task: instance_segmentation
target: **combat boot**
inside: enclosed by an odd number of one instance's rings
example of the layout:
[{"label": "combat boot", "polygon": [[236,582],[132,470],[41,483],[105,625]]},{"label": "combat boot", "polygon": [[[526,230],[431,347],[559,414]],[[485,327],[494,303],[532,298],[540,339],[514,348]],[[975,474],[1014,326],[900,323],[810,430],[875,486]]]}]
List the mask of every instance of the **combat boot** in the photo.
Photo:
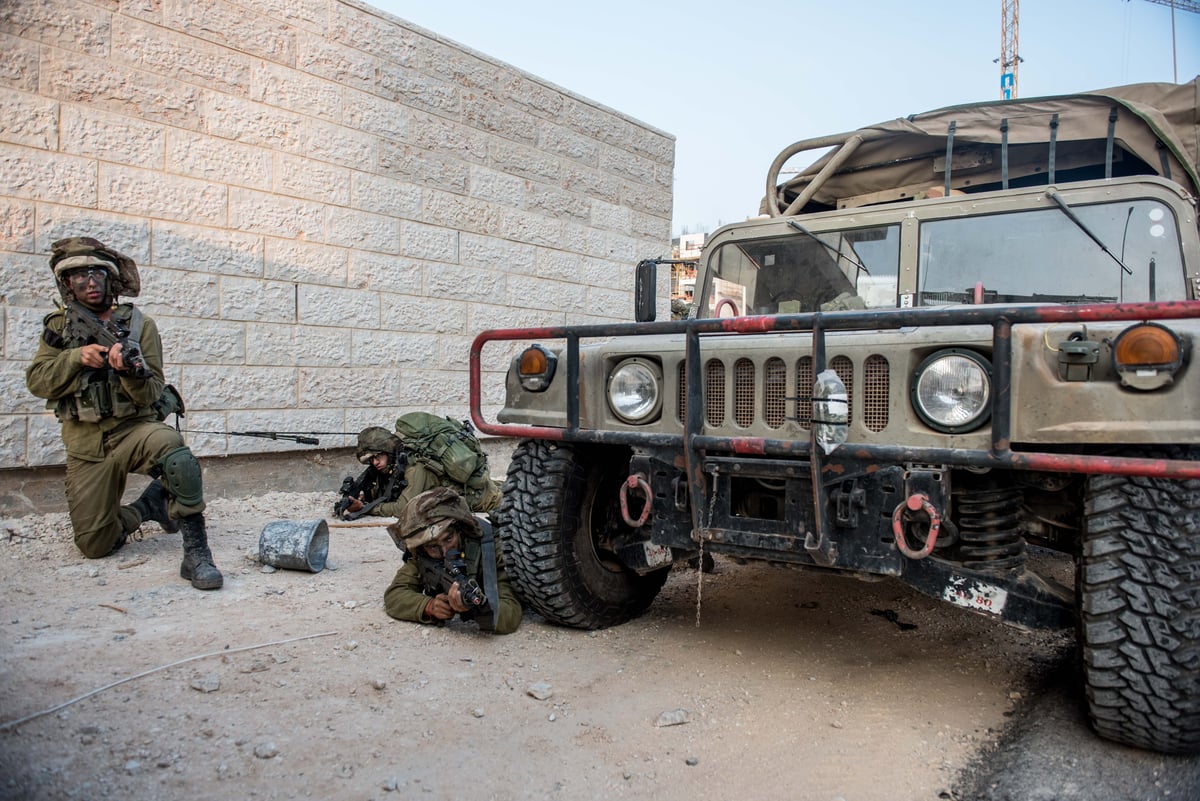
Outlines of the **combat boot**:
[{"label": "combat boot", "polygon": [[184,548],[184,555],[180,568],[180,576],[190,581],[195,589],[219,589],[223,584],[223,576],[215,566],[208,546],[205,522],[203,514],[194,514],[179,519]]},{"label": "combat boot", "polygon": [[169,533],[179,532],[179,524],[168,516],[166,490],[158,479],[151,481],[138,499],[130,505],[139,511],[143,521],[153,521],[159,523],[163,530]]}]

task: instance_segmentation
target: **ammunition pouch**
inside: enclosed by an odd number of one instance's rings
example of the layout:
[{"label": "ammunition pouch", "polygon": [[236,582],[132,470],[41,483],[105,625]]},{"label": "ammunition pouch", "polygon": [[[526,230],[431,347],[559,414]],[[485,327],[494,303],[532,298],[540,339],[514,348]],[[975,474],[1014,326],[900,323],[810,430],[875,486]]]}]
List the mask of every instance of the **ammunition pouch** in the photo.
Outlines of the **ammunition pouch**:
[{"label": "ammunition pouch", "polygon": [[201,468],[199,462],[187,446],[181,446],[166,453],[159,462],[163,483],[171,497],[184,506],[198,506],[203,500]]},{"label": "ammunition pouch", "polygon": [[169,416],[173,414],[183,417],[186,412],[183,400],[179,392],[173,385],[168,384],[164,386],[161,396],[150,406],[154,411],[157,420],[163,421]]},{"label": "ammunition pouch", "polygon": [[60,421],[71,420],[87,423],[96,423],[109,417],[129,417],[137,413],[137,406],[119,389],[119,385],[109,379],[109,373],[96,371],[86,375],[85,383],[74,394],[62,397],[53,403],[55,414]]}]

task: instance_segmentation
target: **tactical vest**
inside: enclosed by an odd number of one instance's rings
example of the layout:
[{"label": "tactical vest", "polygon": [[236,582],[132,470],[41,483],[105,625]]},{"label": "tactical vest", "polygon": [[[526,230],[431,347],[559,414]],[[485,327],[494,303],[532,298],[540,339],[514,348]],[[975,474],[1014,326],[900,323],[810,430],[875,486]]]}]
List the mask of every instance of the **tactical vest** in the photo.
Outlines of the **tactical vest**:
[{"label": "tactical vest", "polygon": [[[75,393],[47,402],[47,408],[53,409],[58,421],[71,420],[87,423],[96,423],[109,417],[125,418],[137,415],[141,410],[121,388],[120,379],[116,371],[107,366],[97,369],[86,368],[81,372]],[[48,334],[57,334],[62,341],[62,349],[76,348],[91,344],[82,332],[68,330],[65,312],[59,311],[47,316],[44,321]],[[144,321],[143,313],[131,304],[120,304],[112,311],[112,319],[129,329],[129,341],[139,344]],[[57,316],[64,322],[61,333],[55,331],[50,322]]]}]

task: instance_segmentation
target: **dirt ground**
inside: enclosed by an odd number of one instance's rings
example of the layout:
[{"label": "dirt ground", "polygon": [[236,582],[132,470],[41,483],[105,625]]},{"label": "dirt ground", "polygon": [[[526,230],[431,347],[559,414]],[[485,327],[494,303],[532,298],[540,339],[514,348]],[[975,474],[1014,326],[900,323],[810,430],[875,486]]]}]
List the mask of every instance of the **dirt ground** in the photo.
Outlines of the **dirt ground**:
[{"label": "dirt ground", "polygon": [[[499,637],[481,633],[470,622],[435,628],[391,620],[382,609],[382,595],[401,559],[382,527],[331,527],[328,569],[318,573],[265,569],[253,559],[265,523],[326,518],[334,493],[274,493],[254,499],[217,499],[208,506],[210,540],[226,586],[217,592],[199,592],[179,578],[180,538],[148,524],[146,537],[105,560],[85,560],[74,548],[65,514],[0,519],[0,798],[9,799],[564,799],[718,799],[773,798],[862,801],[947,798],[959,769],[995,736],[1039,667],[1065,645],[1061,635],[1023,633],[926,598],[895,582],[865,582],[718,559],[715,574],[678,567],[647,615],[600,633],[557,628],[529,611],[519,632]],[[87,697],[14,726],[8,724],[92,693]]]}]

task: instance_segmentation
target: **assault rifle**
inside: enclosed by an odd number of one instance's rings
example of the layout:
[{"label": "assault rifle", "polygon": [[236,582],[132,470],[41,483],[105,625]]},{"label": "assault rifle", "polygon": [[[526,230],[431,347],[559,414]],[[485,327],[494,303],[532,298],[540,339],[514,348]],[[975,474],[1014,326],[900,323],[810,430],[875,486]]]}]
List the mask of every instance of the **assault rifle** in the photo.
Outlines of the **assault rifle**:
[{"label": "assault rifle", "polygon": [[487,595],[477,582],[467,573],[465,560],[461,550],[449,550],[442,562],[419,554],[417,561],[422,583],[428,592],[435,594],[448,593],[453,585],[458,584],[461,599],[468,606],[468,611],[463,615],[477,621],[481,629],[488,630],[493,629],[494,619]]},{"label": "assault rifle", "polygon": [[346,520],[355,520],[368,514],[377,506],[383,503],[395,501],[408,484],[404,476],[407,465],[407,454],[402,450],[389,454],[392,465],[387,485],[380,496],[362,506],[358,511],[352,512],[347,511],[353,500],[357,499],[368,488],[370,476],[375,472],[374,466],[369,466],[356,479],[350,475],[345,478],[339,490],[340,498],[335,504],[334,513],[336,517]]},{"label": "assault rifle", "polygon": [[128,327],[114,320],[104,320],[78,302],[69,302],[65,309],[67,329],[85,335],[89,343],[99,344],[106,348],[111,348],[119,343],[122,347],[122,357],[128,373],[132,378],[147,379],[152,375],[146,364],[138,342],[130,339],[131,332]]}]

